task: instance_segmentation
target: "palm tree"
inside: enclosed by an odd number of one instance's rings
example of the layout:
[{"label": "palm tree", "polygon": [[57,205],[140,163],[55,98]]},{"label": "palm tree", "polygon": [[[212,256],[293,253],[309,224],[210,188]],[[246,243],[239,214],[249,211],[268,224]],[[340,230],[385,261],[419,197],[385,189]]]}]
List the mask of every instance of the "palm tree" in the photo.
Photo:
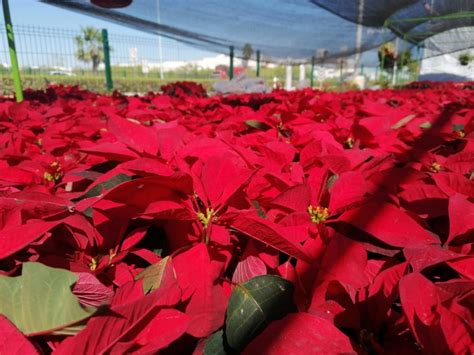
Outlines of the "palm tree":
[{"label": "palm tree", "polygon": [[253,54],[253,50],[251,45],[248,43],[246,43],[243,48],[242,51],[242,64],[245,68],[248,66],[248,62],[250,58],[251,58]]},{"label": "palm tree", "polygon": [[74,38],[76,45],[77,49],[75,54],[77,59],[86,63],[91,62],[92,64],[92,70],[95,75],[101,62],[103,62],[104,56],[103,49],[102,38],[100,30],[93,27],[84,27],[86,28],[81,28],[82,34],[77,36]]}]

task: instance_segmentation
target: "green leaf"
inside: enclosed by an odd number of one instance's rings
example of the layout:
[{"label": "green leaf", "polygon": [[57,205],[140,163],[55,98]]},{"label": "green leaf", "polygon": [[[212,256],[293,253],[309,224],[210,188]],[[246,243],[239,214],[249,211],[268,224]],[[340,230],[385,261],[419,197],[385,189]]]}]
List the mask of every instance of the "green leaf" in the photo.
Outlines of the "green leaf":
[{"label": "green leaf", "polygon": [[464,129],[464,124],[453,124],[453,131],[456,132],[463,131]]},{"label": "green leaf", "polygon": [[256,120],[248,120],[244,122],[249,127],[261,130],[267,130],[271,128],[272,127],[263,122]]},{"label": "green leaf", "polygon": [[338,180],[339,176],[340,175],[335,174],[331,176],[330,176],[327,181],[326,184],[326,190],[327,190],[331,189],[335,182]]},{"label": "green leaf", "polygon": [[219,330],[207,338],[205,344],[203,351],[203,355],[226,355],[231,354],[235,352],[228,348],[225,338],[223,330]]},{"label": "green leaf", "polygon": [[23,263],[21,276],[14,277],[0,276],[0,314],[4,315],[21,331],[28,336],[46,334],[69,326],[79,322],[89,317],[97,310],[93,307],[84,308],[80,305],[78,299],[71,291],[71,287],[78,279],[76,275],[68,270],[52,268],[36,262]]},{"label": "green leaf", "polygon": [[281,318],[294,309],[292,298],[293,290],[293,285],[288,281],[280,277],[273,275],[262,275],[236,286],[230,298],[226,314],[226,324],[225,333],[227,342],[232,349],[241,350],[260,332],[272,321]]},{"label": "green leaf", "polygon": [[431,123],[427,121],[428,122],[425,122],[419,125],[420,128],[425,129],[429,129],[433,126],[432,125]]},{"label": "green leaf", "polygon": [[77,202],[84,199],[100,195],[104,190],[109,190],[118,185],[124,182],[128,181],[132,179],[132,177],[125,174],[119,174],[107,180],[96,185],[84,194],[77,198],[72,201]]},{"label": "green leaf", "polygon": [[160,288],[163,282],[171,278],[175,278],[175,274],[174,269],[171,262],[171,257],[167,256],[157,263],[151,265],[144,270],[136,276],[135,280],[143,279],[143,285],[144,293],[146,294]]},{"label": "green leaf", "polygon": [[81,331],[86,327],[86,324],[74,324],[76,325],[69,326],[65,328],[60,329],[52,332],[52,335],[60,335],[73,336],[80,332]]},{"label": "green leaf", "polygon": [[254,207],[256,208],[258,216],[265,219],[267,218],[265,213],[261,207],[258,201],[257,200],[253,200],[251,201]]}]

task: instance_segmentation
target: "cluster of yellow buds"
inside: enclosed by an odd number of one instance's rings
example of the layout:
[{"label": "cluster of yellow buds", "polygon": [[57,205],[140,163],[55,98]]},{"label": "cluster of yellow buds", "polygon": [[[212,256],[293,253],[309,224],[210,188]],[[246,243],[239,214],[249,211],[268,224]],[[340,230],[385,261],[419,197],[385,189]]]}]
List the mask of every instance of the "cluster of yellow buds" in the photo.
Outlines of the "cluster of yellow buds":
[{"label": "cluster of yellow buds", "polygon": [[311,221],[316,224],[319,224],[325,222],[329,216],[329,213],[328,208],[325,208],[318,206],[315,208],[311,205],[309,205],[307,210],[311,217]]},{"label": "cluster of yellow buds", "polygon": [[440,172],[441,168],[441,164],[440,164],[436,162],[432,162],[430,166],[429,165],[429,170],[432,172],[436,173]]},{"label": "cluster of yellow buds", "polygon": [[56,183],[59,182],[64,175],[64,171],[62,169],[61,165],[58,161],[54,161],[54,162],[50,164],[50,168],[44,172],[43,178],[47,181]]},{"label": "cluster of yellow buds", "polygon": [[198,220],[201,222],[205,230],[206,229],[208,225],[211,221],[216,221],[217,219],[217,217],[215,217],[215,212],[213,209],[207,208],[206,209],[206,213],[200,212],[197,213]]}]

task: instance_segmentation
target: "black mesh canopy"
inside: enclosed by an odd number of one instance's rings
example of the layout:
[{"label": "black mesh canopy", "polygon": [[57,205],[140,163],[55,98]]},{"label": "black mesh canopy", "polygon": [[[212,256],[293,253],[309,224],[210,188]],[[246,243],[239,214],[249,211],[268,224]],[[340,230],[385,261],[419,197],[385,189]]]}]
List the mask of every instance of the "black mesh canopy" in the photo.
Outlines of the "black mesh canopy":
[{"label": "black mesh canopy", "polygon": [[[468,28],[474,25],[474,0],[285,0],[134,0],[129,6],[118,9],[107,9],[94,5],[88,0],[41,0],[42,2],[95,16],[151,33],[159,34],[201,48],[217,52],[228,52],[230,46],[234,46],[236,56],[242,55],[243,47],[250,45],[254,53],[259,49],[263,60],[286,63],[308,63],[314,55],[317,61],[328,61],[373,49],[398,37],[405,47],[424,46],[427,39],[455,28]],[[474,47],[474,38],[464,36],[462,41],[456,41],[456,50]],[[454,49],[439,49],[440,53]]]}]

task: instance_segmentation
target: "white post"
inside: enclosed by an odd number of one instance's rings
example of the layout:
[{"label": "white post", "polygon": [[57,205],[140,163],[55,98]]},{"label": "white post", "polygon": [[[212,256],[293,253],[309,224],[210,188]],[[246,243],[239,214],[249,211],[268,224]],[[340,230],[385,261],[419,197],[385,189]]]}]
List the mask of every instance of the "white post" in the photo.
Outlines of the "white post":
[{"label": "white post", "polygon": [[302,88],[305,84],[306,75],[305,72],[305,64],[300,64],[299,69],[299,83]]},{"label": "white post", "polygon": [[[162,40],[162,36],[158,34],[159,57],[160,67],[160,79],[163,80],[164,78],[163,63],[163,59]],[[161,24],[160,4],[160,0],[156,0],[157,12],[157,23],[160,24]]]},{"label": "white post", "polygon": [[[396,83],[398,67],[397,61],[395,60],[394,66],[392,74],[392,85],[394,86]],[[398,56],[399,38],[400,37],[396,37],[395,42],[395,53],[396,59]]]},{"label": "white post", "polygon": [[292,86],[292,67],[291,65],[287,65],[286,67],[286,71],[285,88],[287,90],[291,90]]},{"label": "white post", "polygon": [[360,65],[361,52],[362,42],[363,30],[363,26],[362,24],[364,12],[365,0],[359,0],[358,3],[358,19],[356,35],[356,51],[354,65],[355,65],[354,69],[354,73],[357,74],[357,70]]}]

